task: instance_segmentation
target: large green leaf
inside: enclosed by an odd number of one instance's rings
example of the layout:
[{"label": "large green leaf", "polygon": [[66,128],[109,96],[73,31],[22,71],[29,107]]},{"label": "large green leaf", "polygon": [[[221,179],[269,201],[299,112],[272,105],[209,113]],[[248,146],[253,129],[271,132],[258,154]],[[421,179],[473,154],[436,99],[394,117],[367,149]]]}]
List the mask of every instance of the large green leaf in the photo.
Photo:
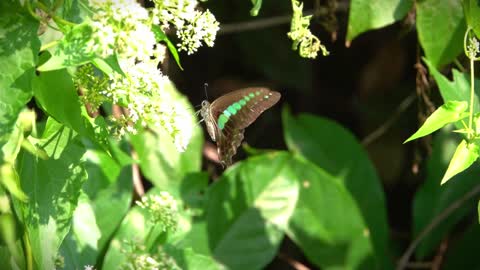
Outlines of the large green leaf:
[{"label": "large green leaf", "polygon": [[86,50],[88,48],[87,44],[90,40],[92,35],[92,27],[87,23],[83,23],[70,28],[65,34],[65,35],[58,43],[56,47],[52,50],[52,54],[50,58],[37,69],[42,72],[46,71],[57,70],[69,67],[78,66],[87,63],[95,58],[95,54]]},{"label": "large green leaf", "polygon": [[371,236],[376,234],[368,228],[354,200],[347,190],[342,186],[339,180],[307,161],[295,161],[295,167],[296,177],[303,181],[299,198],[292,218],[289,225],[288,234],[303,251],[309,260],[322,269],[386,269],[380,265],[373,249]]},{"label": "large green leaf", "polygon": [[469,27],[471,27],[478,38],[480,35],[480,3],[476,0],[462,0],[466,21]]},{"label": "large green leaf", "polygon": [[383,27],[391,24],[402,19],[412,7],[413,1],[411,0],[352,0],[350,4],[348,27],[346,40],[349,42],[362,33],[366,31]]},{"label": "large green leaf", "polygon": [[439,0],[426,0],[422,1],[416,1],[416,10],[417,14],[416,18],[418,35],[419,40],[427,58],[436,68],[449,63],[459,55],[463,50],[463,37],[466,30],[466,24],[461,1]]},{"label": "large green leaf", "polygon": [[95,214],[90,201],[86,195],[82,193],[79,199],[78,204],[74,212],[72,222],[71,229],[60,247],[60,253],[64,259],[64,265],[65,269],[80,269],[86,265],[95,265],[96,258],[98,254],[98,248],[97,243],[101,236],[100,230],[96,222]]},{"label": "large green leaf", "polygon": [[[424,58],[424,61],[428,67],[430,73],[434,78],[438,86],[443,99],[445,103],[449,101],[464,101],[469,103],[470,99],[470,81],[469,74],[462,73],[455,69],[452,69],[453,77],[453,81],[448,80],[446,77],[441,74],[429,60]],[[475,84],[474,103],[474,114],[479,112],[479,98],[478,98],[480,91],[480,80],[475,79],[474,84]]]},{"label": "large green leaf", "polygon": [[37,33],[39,22],[32,18],[28,12],[19,7],[17,1],[0,1],[0,90],[0,137],[10,132],[13,125],[19,113],[32,96],[32,92],[31,81],[35,74],[35,66],[40,45]]},{"label": "large green leaf", "polygon": [[[460,198],[478,184],[478,176],[480,173],[480,166],[475,164],[465,171],[455,176],[455,181],[450,181],[441,186],[439,184],[445,172],[451,158],[461,140],[461,136],[451,133],[451,128],[443,128],[436,136],[434,140],[432,154],[427,163],[427,179],[419,189],[415,195],[413,210],[413,227],[414,235],[418,235],[433,219],[441,213],[456,200]],[[446,237],[450,230],[467,214],[476,208],[477,201],[472,200],[460,207],[450,216],[431,231],[418,246],[416,250],[417,259],[422,259],[434,252],[443,238]]]},{"label": "large green leaf", "polygon": [[202,254],[197,253],[190,248],[184,249],[180,249],[172,247],[167,247],[167,253],[174,258],[177,264],[181,269],[190,270],[200,269],[203,270],[210,270],[223,269],[213,258]]},{"label": "large green leaf", "polygon": [[468,103],[465,101],[447,101],[446,103],[438,108],[426,119],[424,123],[419,129],[419,130],[409,137],[404,143],[411,141],[416,139],[430,134],[450,123],[458,121],[469,116],[465,113],[468,108]]},{"label": "large green leaf", "polygon": [[287,227],[288,221],[294,210],[298,195],[300,179],[298,179],[293,163],[293,157],[287,153],[275,153],[255,157],[242,162],[226,171],[221,178],[212,186],[207,195],[206,216],[209,246],[214,258],[231,269],[261,269],[273,259],[283,238],[283,230]]},{"label": "large green leaf", "polygon": [[466,140],[462,140],[457,147],[455,152],[450,161],[449,165],[445,174],[441,181],[442,186],[446,182],[451,178],[467,169],[478,159],[479,155],[479,146],[474,143],[469,143],[468,144]]},{"label": "large green leaf", "polygon": [[89,149],[85,156],[88,175],[88,179],[83,188],[85,193],[74,214],[72,229],[61,247],[61,252],[64,257],[65,265],[65,269],[80,269],[87,265],[94,265],[99,258],[99,256],[103,254],[109,239],[126,214],[131,204],[132,184],[131,166],[122,167],[111,157],[101,150]]},{"label": "large green leaf", "polygon": [[96,127],[98,131],[94,131],[94,125],[86,112],[85,108],[81,104],[75,88],[73,82],[72,78],[65,69],[47,72],[43,72],[34,78],[33,85],[35,97],[40,107],[49,115],[59,122],[69,127],[82,136],[88,137],[94,142],[106,145],[106,139],[105,124],[99,121],[94,122],[100,124]]},{"label": "large green leaf", "polygon": [[364,219],[375,251],[376,261],[380,268],[388,268],[392,265],[387,252],[388,230],[384,195],[380,181],[373,165],[370,161],[366,152],[351,133],[332,121],[322,118],[307,114],[302,114],[294,118],[285,107],[283,112],[284,134],[287,145],[290,150],[303,156],[335,177],[336,180],[343,184],[350,193],[358,205]]},{"label": "large green leaf", "polygon": [[46,270],[54,269],[54,261],[58,254],[58,250],[63,240],[70,228],[71,221],[83,183],[87,177],[84,165],[83,157],[85,150],[81,143],[75,138],[76,134],[70,129],[56,122],[50,118],[40,143],[50,158],[44,161],[26,153],[19,160],[19,171],[22,188],[29,197],[28,204],[16,201],[15,207],[24,225],[30,243],[37,269]]}]

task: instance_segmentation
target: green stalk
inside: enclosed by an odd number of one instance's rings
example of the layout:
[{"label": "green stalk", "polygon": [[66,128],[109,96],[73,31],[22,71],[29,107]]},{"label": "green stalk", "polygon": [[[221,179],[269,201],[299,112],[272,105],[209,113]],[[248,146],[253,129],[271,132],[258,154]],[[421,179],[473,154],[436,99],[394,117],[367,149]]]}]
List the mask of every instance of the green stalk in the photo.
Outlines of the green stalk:
[{"label": "green stalk", "polygon": [[27,230],[25,230],[23,236],[23,241],[24,249],[26,260],[26,269],[29,270],[33,270],[33,262],[31,246],[28,237]]},{"label": "green stalk", "polygon": [[469,56],[470,62],[470,82],[471,86],[470,93],[470,102],[469,107],[470,105],[469,116],[469,134],[468,138],[470,139],[473,137],[473,133],[471,132],[473,129],[473,117],[474,97],[474,58],[473,56]]}]

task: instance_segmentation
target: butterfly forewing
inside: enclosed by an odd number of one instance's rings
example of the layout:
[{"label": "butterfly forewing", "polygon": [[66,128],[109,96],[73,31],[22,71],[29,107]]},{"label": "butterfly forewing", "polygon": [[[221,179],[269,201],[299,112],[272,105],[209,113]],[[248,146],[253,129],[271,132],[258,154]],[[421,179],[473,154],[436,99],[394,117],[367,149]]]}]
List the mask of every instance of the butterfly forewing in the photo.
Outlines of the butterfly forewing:
[{"label": "butterfly forewing", "polygon": [[[224,125],[233,126],[237,129],[243,129],[247,127],[257,119],[260,114],[277,103],[281,96],[278,92],[270,90],[266,88],[246,88],[240,90],[234,91],[223,96],[215,100],[211,105],[211,109],[212,117],[218,122],[221,115],[226,113],[229,114],[228,119]],[[236,104],[237,105],[236,109],[231,107]],[[228,110],[229,106],[232,110]]]},{"label": "butterfly forewing", "polygon": [[274,105],[280,98],[280,93],[264,88],[246,88],[229,93],[217,99],[208,107],[209,113],[207,118],[211,125],[213,124],[215,130],[214,134],[210,133],[213,140],[216,140],[220,160],[227,166],[231,164],[232,156],[236,154],[236,151],[243,139],[244,129],[249,126],[252,122],[256,120],[261,113]]}]

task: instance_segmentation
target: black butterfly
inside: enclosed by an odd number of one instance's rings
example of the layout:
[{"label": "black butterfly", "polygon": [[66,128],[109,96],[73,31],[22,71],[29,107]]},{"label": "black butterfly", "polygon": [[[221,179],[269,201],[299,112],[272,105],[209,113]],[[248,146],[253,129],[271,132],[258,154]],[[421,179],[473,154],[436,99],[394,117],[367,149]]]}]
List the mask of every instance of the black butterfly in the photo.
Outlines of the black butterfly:
[{"label": "black butterfly", "polygon": [[220,161],[224,166],[228,166],[232,164],[232,156],[236,154],[237,149],[240,145],[244,137],[244,129],[257,119],[260,114],[271,107],[279,101],[281,94],[266,88],[245,88],[224,95],[217,99],[211,104],[204,99],[200,112],[206,124],[208,132],[212,140],[216,142]]}]

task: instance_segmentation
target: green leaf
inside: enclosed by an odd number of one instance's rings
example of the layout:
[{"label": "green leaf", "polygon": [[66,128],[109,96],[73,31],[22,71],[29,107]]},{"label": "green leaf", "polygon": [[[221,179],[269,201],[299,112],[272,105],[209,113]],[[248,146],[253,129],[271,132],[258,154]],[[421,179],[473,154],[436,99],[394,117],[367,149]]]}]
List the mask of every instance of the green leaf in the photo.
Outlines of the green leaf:
[{"label": "green leaf", "polygon": [[[130,210],[115,233],[113,238],[111,241],[105,256],[102,269],[108,270],[119,269],[127,260],[127,254],[121,250],[128,250],[126,243],[132,241],[145,247],[145,252],[154,253],[154,254],[158,251],[158,247],[165,242],[166,233],[158,229],[159,227],[152,223],[151,219],[150,212],[137,206],[133,206]],[[180,227],[176,233],[184,234],[190,226],[190,221],[184,219],[179,223]],[[152,188],[146,195],[160,194],[160,189],[156,188]]]},{"label": "green leaf", "polygon": [[273,259],[283,238],[283,231],[287,226],[290,217],[293,213],[298,196],[299,184],[301,180],[296,174],[292,156],[287,153],[273,153],[269,155],[257,156],[228,169],[222,176],[210,189],[207,195],[206,216],[209,248],[215,259],[230,269],[262,269]]},{"label": "green leaf", "polygon": [[90,201],[86,195],[82,193],[79,199],[78,204],[74,212],[72,222],[71,229],[60,247],[60,253],[64,259],[64,269],[80,269],[86,265],[94,265],[98,254],[98,248],[97,243],[101,236],[100,230],[96,222],[94,211]]},{"label": "green leaf", "polygon": [[322,269],[383,269],[377,260],[372,244],[371,235],[375,233],[369,230],[354,200],[347,190],[340,184],[339,180],[307,161],[297,161],[295,165],[296,177],[302,181],[302,187],[295,211],[290,221],[288,232],[289,237],[299,246],[310,261]]},{"label": "green leaf", "polygon": [[82,23],[71,28],[59,42],[57,46],[52,53],[51,57],[43,64],[36,69],[42,72],[55,70],[78,66],[87,63],[97,57],[93,52],[86,51],[87,45],[91,38],[92,34],[92,27],[87,23]]},{"label": "green leaf", "polygon": [[442,269],[446,270],[467,269],[480,269],[480,262],[478,259],[478,244],[480,241],[480,227],[476,222],[468,227],[468,228],[459,239],[453,239],[453,241],[449,241],[449,247],[445,256],[445,260],[442,264]]},{"label": "green leaf", "polygon": [[213,258],[197,253],[190,248],[184,249],[180,249],[167,246],[166,250],[167,254],[168,254],[174,258],[178,266],[182,269],[193,269],[210,270],[219,269],[217,270],[223,269]]},{"label": "green leaf", "polygon": [[411,0],[377,0],[373,1],[369,0],[352,0],[350,6],[348,26],[347,35],[346,39],[348,44],[350,42],[359,35],[367,31],[380,28],[391,24],[402,19],[412,7],[413,1]]},{"label": "green leaf", "polygon": [[82,185],[87,177],[82,157],[86,151],[77,139],[73,131],[51,120],[47,124],[42,143],[51,158],[44,161],[25,152],[19,160],[19,172],[22,188],[30,199],[27,204],[14,200],[15,209],[21,221],[25,227],[37,269],[54,269],[54,261],[58,254],[58,250],[63,240],[70,228],[70,223],[75,209]]},{"label": "green leaf", "polygon": [[262,0],[251,0],[251,1],[253,5],[252,9],[250,11],[250,15],[253,16],[257,16],[261,8],[262,4]]},{"label": "green leaf", "polygon": [[416,1],[416,22],[419,41],[425,53],[426,57],[436,68],[449,63],[457,57],[463,50],[463,37],[466,30],[466,24],[461,1],[439,0],[431,0],[427,1]]},{"label": "green leaf", "polygon": [[[440,181],[444,175],[448,165],[449,161],[461,139],[459,135],[452,133],[452,126],[441,130],[434,136],[432,153],[426,164],[426,180],[418,190],[415,195],[413,203],[413,230],[414,234],[413,238],[417,237],[420,232],[431,223],[434,218],[442,213],[455,201],[461,198],[468,192],[475,188],[478,184],[478,176],[480,173],[480,167],[478,163],[473,164],[471,168],[457,175],[455,181],[450,181],[442,186],[438,186]],[[477,206],[478,197],[466,202],[433,229],[429,233],[419,244],[416,250],[416,259],[421,260],[435,253],[442,240],[449,235],[454,226],[466,216],[471,214]]]},{"label": "green leaf", "polygon": [[20,7],[16,1],[0,1],[0,90],[0,137],[10,133],[16,120],[20,112],[31,98],[33,93],[31,85],[31,81],[35,74],[35,66],[40,45],[37,33],[39,22],[32,18],[28,12]]},{"label": "green leaf", "polygon": [[[21,232],[18,231],[19,227],[16,221],[15,216],[11,213],[0,213],[0,247],[4,243],[8,251],[12,257],[12,260],[8,260],[12,263],[10,264],[23,265],[23,267],[25,263],[25,259],[21,248],[18,247],[17,242],[19,242]],[[2,262],[7,262],[6,260]]]},{"label": "green leaf", "polygon": [[470,167],[477,159],[479,155],[479,146],[473,143],[468,143],[463,139],[462,142],[458,145],[454,154],[450,162],[446,172],[441,182],[442,185],[452,178],[454,176]]},{"label": "green leaf", "polygon": [[[446,104],[449,101],[464,101],[469,103],[470,97],[470,74],[462,73],[455,69],[452,69],[453,77],[453,81],[448,80],[446,77],[441,74],[429,60],[424,58],[424,61],[428,67],[430,73],[434,78],[438,85],[443,99]],[[474,84],[475,84],[474,105],[473,104],[474,113],[478,113],[480,108],[479,103],[480,84],[480,80],[475,79]],[[462,126],[456,126],[459,127],[464,127]]]},{"label": "green leaf", "polygon": [[472,28],[478,39],[479,36],[480,38],[480,6],[478,1],[476,0],[462,0],[463,8],[466,20],[468,26]]},{"label": "green leaf", "polygon": [[86,265],[94,265],[100,255],[104,253],[108,242],[126,214],[131,204],[132,184],[132,175],[130,166],[121,167],[112,157],[99,149],[89,149],[85,155],[86,161],[86,167],[89,178],[82,188],[86,195],[83,195],[74,214],[72,228],[61,246],[60,251],[64,258],[65,264],[65,269],[81,269]]},{"label": "green leaf", "polygon": [[28,201],[28,197],[23,191],[20,186],[19,176],[18,176],[17,172],[13,166],[13,165],[8,163],[4,163],[4,164],[0,166],[0,182],[10,194],[11,194],[17,199],[23,202],[27,202]]},{"label": "green leaf", "polygon": [[175,46],[169,39],[168,37],[158,25],[152,25],[152,31],[154,34],[157,41],[158,42],[165,42],[168,48],[175,60],[180,69],[183,70],[183,67],[181,66],[180,59],[179,55]]},{"label": "green leaf", "polygon": [[[101,237],[98,241],[98,247],[100,251],[104,250],[112,235],[120,224],[130,208],[132,199],[131,195],[133,191],[132,182],[132,174],[130,166],[124,166],[114,183],[110,183],[102,188],[98,187],[99,183],[92,183],[100,178],[94,178],[86,183],[85,189],[92,202],[97,223],[101,232]],[[88,190],[89,184],[92,184],[99,188],[94,190]],[[104,176],[102,185],[105,185],[106,176]],[[91,173],[92,171],[87,163],[88,172]]]},{"label": "green leaf", "polygon": [[117,73],[125,76],[125,74],[121,68],[117,58],[117,55],[112,55],[105,59],[97,58],[93,59],[92,62],[95,66],[105,74],[108,75],[113,75],[115,71]]},{"label": "green leaf", "polygon": [[419,130],[409,137],[404,143],[411,141],[416,139],[430,134],[440,129],[446,125],[450,123],[456,122],[464,118],[468,117],[468,114],[463,113],[468,109],[468,103],[464,101],[447,101],[446,103],[435,110],[426,120]]},{"label": "green leaf", "polygon": [[180,188],[184,177],[189,173],[200,171],[201,159],[201,135],[196,127],[195,132],[195,136],[192,140],[186,151],[181,154],[173,143],[171,137],[164,129],[159,128],[156,134],[148,130],[140,131],[137,135],[131,136],[131,142],[137,153],[140,161],[139,164],[143,174],[156,186],[171,193],[177,197],[180,193]]},{"label": "green leaf", "polygon": [[3,162],[7,162],[13,164],[15,164],[14,163],[21,148],[22,143],[24,139],[24,136],[22,127],[18,124],[14,125],[10,135],[8,137],[8,141],[2,146],[0,154],[2,158],[0,160]]},{"label": "green leaf", "polygon": [[307,114],[301,114],[296,117],[292,116],[285,106],[282,116],[284,125],[284,135],[286,143],[290,151],[301,155],[335,177],[334,179],[344,185],[356,202],[365,220],[375,252],[377,263],[385,269],[391,268],[392,264],[387,253],[388,237],[388,228],[384,194],[380,180],[373,165],[366,152],[352,133],[330,120]]},{"label": "green leaf", "polygon": [[107,145],[107,134],[105,125],[96,125],[97,121],[93,124],[80,101],[73,83],[72,77],[64,70],[60,70],[47,72],[42,73],[34,79],[34,89],[35,97],[39,105],[46,113],[57,121],[72,129],[81,135],[89,138],[96,143],[103,145]]}]

